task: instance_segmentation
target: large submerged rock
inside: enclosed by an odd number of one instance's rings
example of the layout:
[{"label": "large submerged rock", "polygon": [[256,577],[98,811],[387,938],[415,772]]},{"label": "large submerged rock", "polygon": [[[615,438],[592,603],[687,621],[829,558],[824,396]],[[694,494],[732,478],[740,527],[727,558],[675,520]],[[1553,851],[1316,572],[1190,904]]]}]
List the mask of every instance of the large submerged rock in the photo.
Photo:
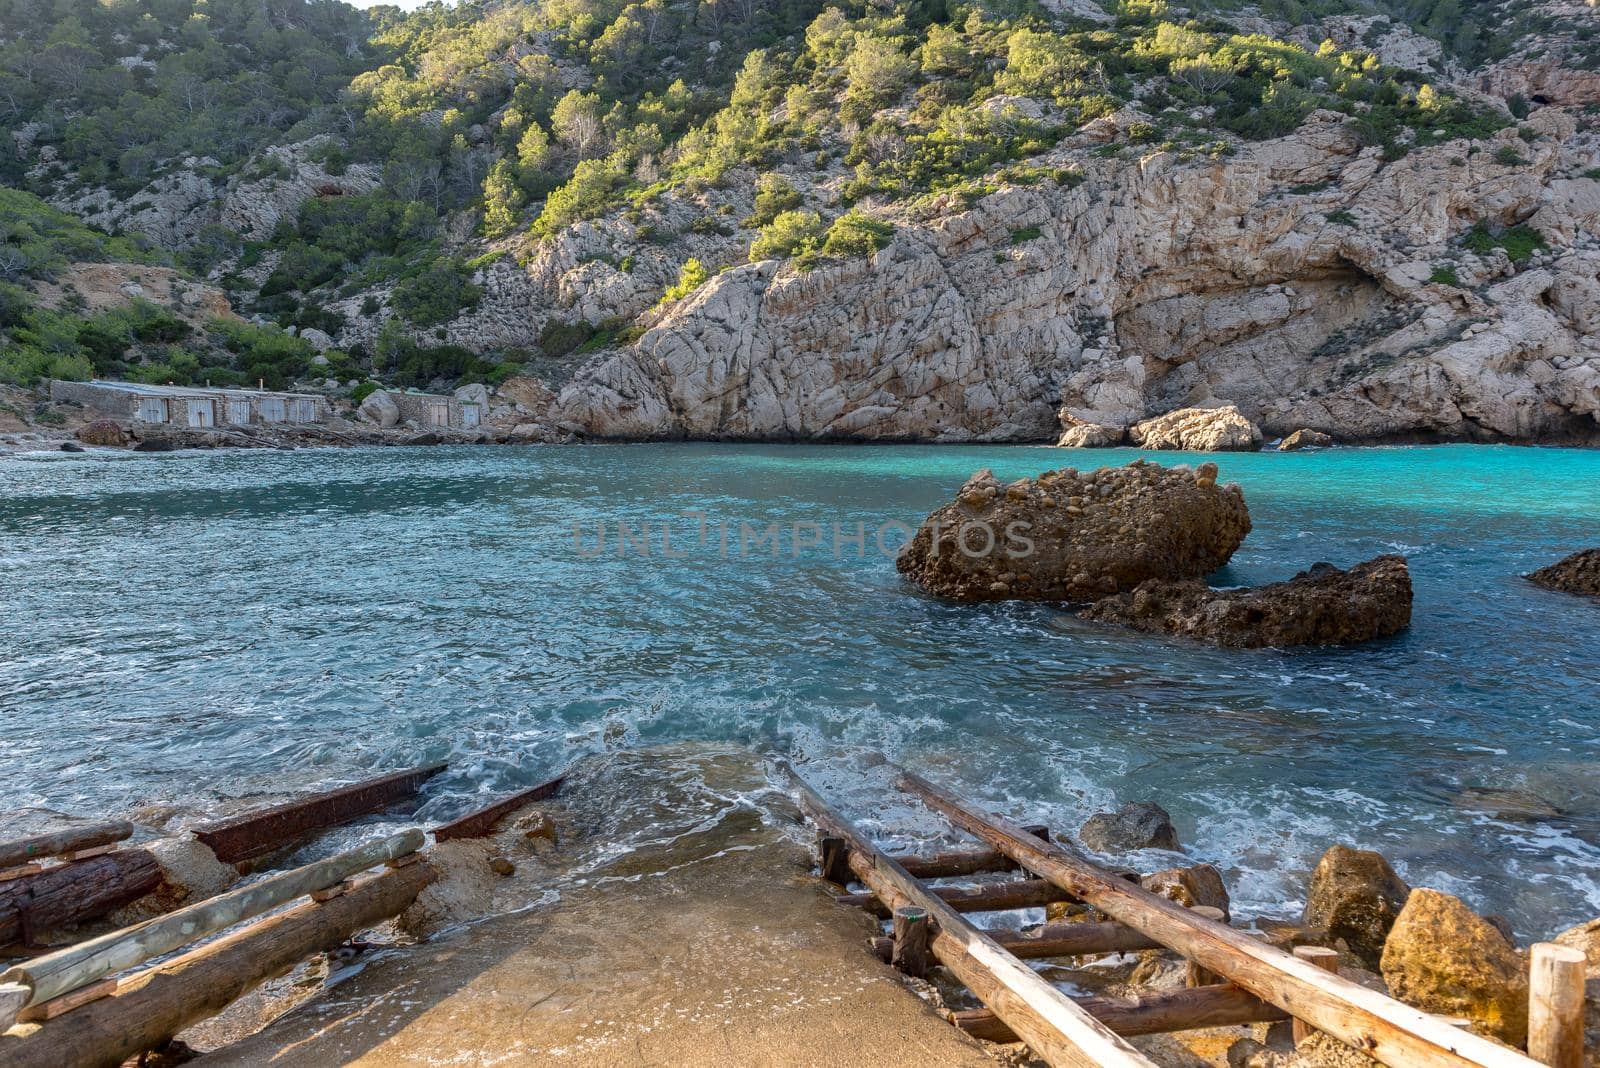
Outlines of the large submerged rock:
[{"label": "large submerged rock", "polygon": [[1154,802],[1133,802],[1123,806],[1116,812],[1101,812],[1095,814],[1080,827],[1079,839],[1088,848],[1100,853],[1114,853],[1152,848],[1179,851],[1181,847],[1177,833],[1166,810]]},{"label": "large submerged rock", "polygon": [[1245,648],[1354,644],[1395,634],[1410,624],[1412,589],[1405,558],[1387,554],[1345,570],[1321,563],[1285,582],[1249,589],[1217,590],[1199,581],[1146,581],[1133,590],[1101,600],[1084,611],[1085,618],[1131,627],[1144,632],[1174,634],[1224,646]]},{"label": "large submerged rock", "polygon": [[1130,589],[1150,579],[1200,578],[1225,564],[1251,529],[1242,491],[1237,485],[1218,486],[1216,464],[1205,463],[1196,471],[1139,462],[1082,474],[1071,467],[1004,485],[986,468],[961,487],[955,500],[930,514],[897,559],[898,570],[930,592],[960,601],[1020,599],[1081,603]]},{"label": "large submerged rock", "polygon": [[1353,952],[1371,967],[1378,966],[1385,941],[1410,893],[1410,888],[1379,853],[1336,844],[1324,853],[1312,874],[1303,918],[1306,925],[1326,930],[1332,938],[1342,938]]},{"label": "large submerged rock", "polygon": [[1600,596],[1600,548],[1579,551],[1555,563],[1535,571],[1527,576],[1529,580],[1540,586],[1560,591]]},{"label": "large submerged rock", "polygon": [[1235,405],[1214,408],[1185,408],[1139,422],[1130,429],[1129,435],[1135,443],[1146,449],[1192,451],[1252,451],[1260,448],[1264,436],[1259,428],[1241,413]]},{"label": "large submerged rock", "polygon": [[1418,888],[1411,893],[1386,942],[1381,961],[1382,974],[1393,995],[1428,1012],[1470,1018],[1475,1029],[1516,1046],[1526,1035],[1528,1019],[1528,983],[1526,963],[1500,930],[1456,898],[1440,891]]}]

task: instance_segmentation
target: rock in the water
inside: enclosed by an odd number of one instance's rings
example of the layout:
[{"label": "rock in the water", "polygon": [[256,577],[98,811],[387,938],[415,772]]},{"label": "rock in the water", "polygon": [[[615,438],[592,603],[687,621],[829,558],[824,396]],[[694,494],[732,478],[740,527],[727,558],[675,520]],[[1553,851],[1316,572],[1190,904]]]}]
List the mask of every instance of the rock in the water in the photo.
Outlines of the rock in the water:
[{"label": "rock in the water", "polygon": [[63,442],[60,447],[60,451],[70,453],[82,453],[86,451],[83,446],[73,442]]},{"label": "rock in the water", "polygon": [[1235,485],[1216,486],[1217,466],[1204,463],[1197,472],[1138,462],[1083,474],[1069,468],[1003,486],[987,468],[977,473],[959,490],[955,501],[930,514],[897,559],[897,569],[930,592],[960,601],[1027,600],[1084,602],[1132,588],[1149,579],[1196,578],[1223,566],[1251,529],[1242,491]]},{"label": "rock in the water", "polygon": [[432,446],[441,444],[443,440],[440,434],[431,431],[427,431],[412,436],[405,441],[405,445],[416,446]]},{"label": "rock in the water", "polygon": [[122,447],[128,444],[127,434],[119,424],[110,420],[95,420],[80,428],[75,435],[80,442],[89,445],[108,447]]},{"label": "rock in the water", "polygon": [[1308,429],[1300,429],[1284,438],[1278,446],[1279,451],[1295,451],[1307,448],[1325,448],[1332,447],[1335,443],[1333,438],[1327,434],[1319,431]]},{"label": "rock in the water", "polygon": [[1226,916],[1230,914],[1230,900],[1219,870],[1208,864],[1200,864],[1187,867],[1158,871],[1142,877],[1139,882],[1143,888],[1186,907],[1209,906],[1219,908]]},{"label": "rock in the water", "polygon": [[1600,547],[1577,552],[1555,563],[1535,571],[1527,576],[1530,581],[1547,588],[1562,591],[1600,596]]},{"label": "rock in the water", "polygon": [[398,424],[401,414],[398,406],[388,393],[382,390],[378,390],[371,393],[363,400],[356,413],[358,417],[384,428],[391,428]]},{"label": "rock in the water", "polygon": [[1080,828],[1079,839],[1088,848],[1105,854],[1151,848],[1156,848],[1176,851],[1181,849],[1178,837],[1167,812],[1159,805],[1152,802],[1135,802],[1122,806],[1116,813],[1104,812],[1094,814]]},{"label": "rock in the water", "polygon": [[167,452],[174,451],[176,447],[172,441],[164,438],[147,438],[136,443],[133,447],[134,452]]},{"label": "rock in the water", "polygon": [[1071,414],[1068,409],[1063,408],[1058,414],[1062,429],[1062,433],[1057,443],[1058,447],[1071,448],[1091,448],[1114,447],[1126,443],[1127,429],[1120,425],[1087,422],[1080,420]]},{"label": "rock in the water", "polygon": [[1528,983],[1526,962],[1498,929],[1451,895],[1421,887],[1412,892],[1388,936],[1381,959],[1381,972],[1393,995],[1428,1012],[1470,1018],[1475,1029],[1516,1046],[1524,1040],[1527,1028]]},{"label": "rock in the water", "polygon": [[1379,853],[1336,844],[1325,852],[1312,874],[1303,921],[1311,927],[1325,929],[1332,938],[1343,939],[1352,951],[1371,967],[1378,965],[1386,938],[1410,893],[1410,888]]},{"label": "rock in the water", "polygon": [[1128,432],[1135,444],[1147,449],[1194,451],[1251,451],[1259,448],[1263,439],[1262,432],[1233,405],[1215,408],[1185,408],[1139,422]]},{"label": "rock in the water", "polygon": [[1147,581],[1131,591],[1106,598],[1084,610],[1084,618],[1131,627],[1145,632],[1173,634],[1237,648],[1354,644],[1392,635],[1409,626],[1413,593],[1405,558],[1386,554],[1343,571],[1321,563],[1285,582],[1244,590],[1215,590],[1198,581]]}]

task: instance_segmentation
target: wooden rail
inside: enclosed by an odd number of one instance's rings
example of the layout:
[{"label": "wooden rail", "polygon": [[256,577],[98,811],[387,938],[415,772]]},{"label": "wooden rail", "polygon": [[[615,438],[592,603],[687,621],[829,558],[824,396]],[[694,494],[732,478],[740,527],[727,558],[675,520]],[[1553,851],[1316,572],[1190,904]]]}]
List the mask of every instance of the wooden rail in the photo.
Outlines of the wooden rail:
[{"label": "wooden rail", "polygon": [[273,854],[314,832],[345,823],[414,795],[423,782],[447,768],[443,762],[390,774],[305,797],[197,828],[193,833],[225,863],[239,864]]},{"label": "wooden rail", "polygon": [[134,830],[133,824],[125,821],[111,821],[85,825],[51,833],[0,844],[0,878],[15,869],[27,866],[37,861],[100,847],[129,838]]},{"label": "wooden rail", "polygon": [[454,839],[483,837],[493,832],[497,824],[509,814],[527,805],[555,796],[567,777],[564,773],[529,789],[516,793],[434,828],[432,832],[436,842],[441,842]]},{"label": "wooden rail", "polygon": [[977,928],[863,836],[785,763],[778,768],[816,823],[848,844],[847,862],[851,870],[891,908],[910,904],[924,910],[937,929],[930,946],[933,956],[979,996],[1041,1058],[1051,1065],[1091,1068],[1153,1068],[1138,1051]]},{"label": "wooden rail", "polygon": [[32,944],[36,932],[57,929],[102,916],[159,888],[165,875],[154,855],[144,849],[122,849],[51,866],[36,872],[0,882],[0,947],[14,943]]},{"label": "wooden rail", "polygon": [[[223,894],[121,930],[25,962],[0,973],[0,992],[9,986],[27,990],[18,1011],[47,1002],[265,912],[292,899],[332,886],[379,863],[396,860],[420,849],[425,840],[421,831],[413,829]],[[0,1032],[12,1026],[16,1019],[0,1017]]]},{"label": "wooden rail", "polygon": [[1395,1068],[1529,1068],[1538,1063],[1521,1054],[1259,942],[1219,922],[1198,918],[1183,908],[1050,843],[1039,841],[1008,820],[976,809],[919,776],[902,771],[897,782],[970,833],[1091,906],[1310,1025]]},{"label": "wooden rail", "polygon": [[[985,930],[995,942],[1020,959],[1033,959],[1139,951],[1163,948],[1159,943],[1117,922],[1084,922],[1080,923],[1050,923],[1030,931]],[[879,957],[888,961],[893,939],[880,937],[873,940],[873,948]]]},{"label": "wooden rail", "polygon": [[[1232,984],[1221,984],[1184,989],[1169,993],[1123,998],[1090,997],[1077,999],[1077,1004],[1116,1033],[1126,1037],[1211,1027],[1289,1020],[1288,1014]],[[950,1021],[969,1035],[993,1042],[1017,1042],[1019,1038],[993,1011],[986,1009],[956,1010],[948,1014]]]},{"label": "wooden rail", "polygon": [[[1042,907],[1054,903],[1070,903],[1077,899],[1046,880],[1028,879],[973,886],[942,886],[928,889],[958,912],[990,912]],[[837,895],[834,900],[839,904],[860,907],[884,919],[890,918],[891,908],[874,893]]]}]

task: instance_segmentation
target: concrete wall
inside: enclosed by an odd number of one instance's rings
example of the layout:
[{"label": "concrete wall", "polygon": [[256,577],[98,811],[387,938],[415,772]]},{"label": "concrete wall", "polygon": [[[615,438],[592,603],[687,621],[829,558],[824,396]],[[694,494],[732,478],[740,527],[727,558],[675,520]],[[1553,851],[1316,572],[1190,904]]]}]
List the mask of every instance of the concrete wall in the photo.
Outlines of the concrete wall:
[{"label": "concrete wall", "polygon": [[487,414],[480,405],[466,404],[451,396],[384,391],[399,409],[401,422],[412,422],[424,429],[470,429],[481,424],[483,416]]},{"label": "concrete wall", "polygon": [[[51,380],[51,400],[59,402],[75,402],[104,413],[116,419],[184,427],[195,425],[218,427],[245,425],[287,425],[319,423],[327,419],[330,411],[327,399],[323,396],[205,389],[201,388],[174,394],[147,394],[101,382],[70,382]],[[209,412],[208,421],[203,415],[197,424],[190,418],[191,410]]]}]

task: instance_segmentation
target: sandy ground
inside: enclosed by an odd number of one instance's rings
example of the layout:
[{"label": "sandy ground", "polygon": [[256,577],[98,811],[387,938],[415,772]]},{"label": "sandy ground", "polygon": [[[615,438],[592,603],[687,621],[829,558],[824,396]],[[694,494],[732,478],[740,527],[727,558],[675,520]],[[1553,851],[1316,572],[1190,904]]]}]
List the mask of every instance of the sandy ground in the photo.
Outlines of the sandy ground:
[{"label": "sandy ground", "polygon": [[[407,921],[431,927],[456,910],[500,907],[545,883],[560,899],[447,930],[421,945],[378,955],[355,975],[289,1012],[258,1033],[202,1059],[202,1065],[428,1065],[717,1066],[748,1068],[812,1065],[995,1066],[985,1048],[957,1032],[865,950],[873,925],[865,915],[833,905],[771,795],[752,805],[744,791],[761,791],[753,761],[729,755],[720,760],[691,759],[696,774],[629,757],[568,790],[590,795],[571,807],[552,809],[562,839],[554,850],[510,827],[491,846],[447,846],[437,854],[447,875]],[[518,873],[505,879],[487,874],[487,859],[496,849],[516,861]]]}]

